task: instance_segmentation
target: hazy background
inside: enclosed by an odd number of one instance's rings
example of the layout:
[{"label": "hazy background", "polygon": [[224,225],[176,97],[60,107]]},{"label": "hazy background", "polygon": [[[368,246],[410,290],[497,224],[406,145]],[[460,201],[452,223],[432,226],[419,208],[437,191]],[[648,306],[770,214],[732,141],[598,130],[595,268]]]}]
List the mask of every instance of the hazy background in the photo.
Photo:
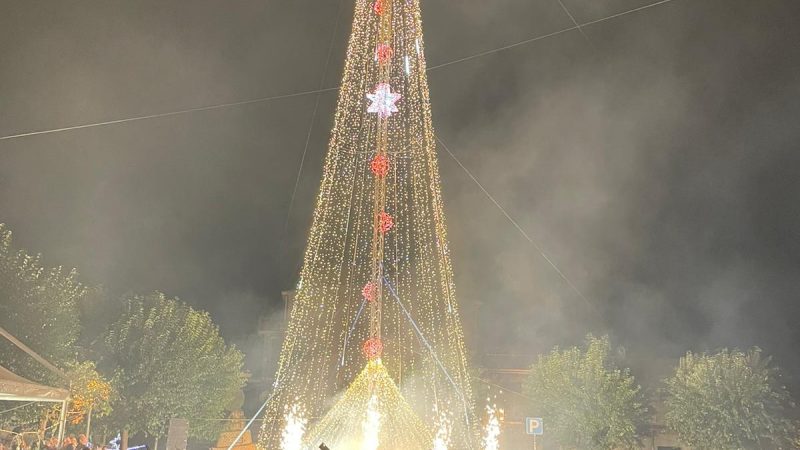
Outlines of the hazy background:
[{"label": "hazy background", "polygon": [[[588,332],[607,332],[639,359],[642,371],[658,372],[645,360],[676,357],[688,349],[760,345],[800,380],[799,330],[800,302],[800,2],[793,0],[678,0],[480,58],[429,72],[437,134],[582,291],[588,302],[576,294],[520,235],[445,152],[439,153],[458,288],[474,352],[531,355],[555,345],[575,344]],[[117,125],[0,141],[0,220],[12,227],[17,245],[45,255],[46,264],[77,266],[88,283],[101,283],[113,292],[161,290],[210,311],[228,338],[241,339],[256,331],[257,317],[281,306],[280,292],[295,283],[332,121],[336,92],[323,93],[287,235],[283,228],[315,100],[312,95]],[[4,0],[0,22],[0,136],[316,89],[319,85],[340,0],[45,1]],[[430,66],[573,26],[557,0],[423,0],[427,60]],[[562,0],[580,24],[648,4],[653,0]],[[352,13],[353,1],[344,1],[325,87],[338,84]]]}]

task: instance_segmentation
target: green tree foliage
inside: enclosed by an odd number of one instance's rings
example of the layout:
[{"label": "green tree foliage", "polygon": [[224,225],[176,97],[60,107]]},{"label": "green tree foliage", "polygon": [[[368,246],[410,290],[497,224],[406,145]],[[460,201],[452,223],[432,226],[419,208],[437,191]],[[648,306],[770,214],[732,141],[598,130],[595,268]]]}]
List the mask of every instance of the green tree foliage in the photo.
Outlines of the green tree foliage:
[{"label": "green tree foliage", "polygon": [[[36,352],[55,365],[62,368],[75,361],[77,351],[75,345],[81,330],[77,307],[86,290],[78,281],[76,270],[66,271],[60,267],[48,268],[43,266],[39,255],[33,256],[22,250],[14,249],[12,241],[12,233],[4,224],[0,224],[0,325]],[[6,339],[0,338],[0,364],[17,374],[37,382],[66,388],[66,381],[55,375]],[[35,403],[26,406],[11,402],[0,402],[0,410],[11,411],[0,416],[0,424],[4,427],[22,425],[23,429],[30,431],[40,428],[47,422],[45,418],[51,411],[47,404]]]},{"label": "green tree foliage", "polygon": [[755,348],[747,352],[723,350],[713,355],[687,353],[680,361],[674,375],[666,380],[665,419],[667,426],[674,430],[685,444],[697,449],[733,449],[792,448],[791,440],[797,438],[797,429],[790,417],[795,406],[788,391],[781,383],[779,369],[770,365],[770,358],[762,357],[760,349]]},{"label": "green tree foliage", "polygon": [[243,355],[236,348],[226,345],[208,313],[195,310],[183,303],[158,293],[145,296],[135,296],[129,299],[118,320],[109,329],[103,340],[105,347],[100,367],[108,373],[113,373],[114,384],[117,389],[118,399],[109,418],[116,427],[133,432],[142,432],[156,436],[164,436],[170,417],[193,418],[190,432],[194,436],[212,440],[219,428],[219,421],[196,419],[222,419],[226,408],[237,395],[246,380],[242,371]]},{"label": "green tree foliage", "polygon": [[95,359],[96,344],[100,342],[109,325],[118,319],[126,300],[125,296],[113,296],[104,286],[89,286],[77,306],[79,315],[84,326],[82,327],[81,334],[76,344],[83,359]]},{"label": "green tree foliage", "polygon": [[[31,256],[24,251],[13,249],[11,231],[0,223],[0,303],[0,325],[46,359],[58,366],[62,367],[76,359],[75,343],[80,333],[80,321],[78,315],[77,305],[85,293],[84,287],[78,282],[76,270],[66,271],[62,267],[46,268],[41,264],[40,256]],[[18,374],[40,382],[64,382],[53,378],[47,370],[29,356],[5,340],[0,338],[0,359],[6,367]]]},{"label": "green tree foliage", "polygon": [[596,338],[589,335],[584,348],[573,347],[563,350],[556,348],[546,355],[542,355],[531,367],[531,372],[523,387],[524,391],[533,400],[532,411],[543,417],[547,427],[546,441],[566,449],[601,449],[634,448],[647,425],[649,417],[641,389],[627,369],[620,369],[613,360],[608,337]]}]

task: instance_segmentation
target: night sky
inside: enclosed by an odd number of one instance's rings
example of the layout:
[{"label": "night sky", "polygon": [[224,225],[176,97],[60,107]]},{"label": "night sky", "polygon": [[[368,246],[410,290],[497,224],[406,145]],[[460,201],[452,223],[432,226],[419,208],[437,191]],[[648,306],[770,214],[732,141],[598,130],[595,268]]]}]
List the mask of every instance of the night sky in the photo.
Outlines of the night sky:
[{"label": "night sky", "polygon": [[[800,56],[800,3],[795,0],[677,0],[428,72],[437,134],[586,297],[577,295],[445,152],[440,152],[444,196],[459,295],[473,330],[467,342],[475,351],[533,355],[553,346],[577,344],[587,332],[608,333],[632,354],[657,360],[675,358],[685,351],[759,345],[800,380],[800,332]],[[76,266],[88,284],[102,284],[114,293],[160,290],[211,312],[228,338],[239,339],[254,332],[259,314],[268,314],[281,305],[280,291],[295,284],[334,111],[336,92],[322,93],[296,197],[289,215],[290,200],[316,98],[310,95],[72,131],[0,140],[0,219],[14,231],[16,245],[44,255],[46,264]],[[5,0],[0,22],[0,136],[179,110],[317,89],[321,82],[340,0],[45,1]],[[572,27],[572,21],[557,0],[423,0],[428,67]],[[586,23],[652,3],[648,0],[561,0],[578,23]],[[354,4],[343,0],[324,88],[338,85]]]}]

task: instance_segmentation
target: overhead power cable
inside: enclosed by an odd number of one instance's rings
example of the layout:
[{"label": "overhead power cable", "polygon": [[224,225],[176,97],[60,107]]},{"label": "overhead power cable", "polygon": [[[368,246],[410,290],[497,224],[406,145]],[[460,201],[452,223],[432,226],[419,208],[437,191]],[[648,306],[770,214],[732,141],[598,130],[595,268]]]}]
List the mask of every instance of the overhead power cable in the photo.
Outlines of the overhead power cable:
[{"label": "overhead power cable", "polygon": [[579,30],[588,26],[596,24],[661,5],[675,1],[676,0],[660,0],[660,1],[632,9],[598,19],[565,28],[549,33],[541,35],[492,49],[484,51],[433,66],[429,67],[428,70],[434,70],[496,53],[552,37],[572,31]]},{"label": "overhead power cable", "polygon": [[588,37],[585,33],[572,14],[562,1],[563,0],[557,0],[562,9],[578,30],[587,42],[591,42],[590,41]]},{"label": "overhead power cable", "polygon": [[344,1],[340,0],[338,6],[334,25],[329,44],[326,58],[316,95],[315,103],[306,136],[304,148],[302,154],[298,171],[292,192],[284,226],[284,234],[288,242],[288,230],[294,202],[301,178],[313,128],[319,107],[321,94],[326,91],[323,88],[327,75],[331,59],[336,36],[338,31],[342,8]]},{"label": "overhead power cable", "polygon": [[[264,97],[241,101],[210,105],[175,111],[138,116],[50,129],[33,131],[1,136],[0,141],[84,129],[173,116],[233,107],[282,99],[337,91],[339,87],[330,87],[293,93]],[[582,32],[582,28],[675,1],[676,0],[660,0],[660,1],[587,22],[579,24],[556,31],[492,49],[476,53],[471,55],[428,67],[428,71],[436,70],[445,67],[492,54],[559,35],[568,32],[578,30]]]},{"label": "overhead power cable", "polygon": [[570,288],[591,308],[593,312],[597,312],[594,306],[582,292],[547,254],[544,250],[519,224],[506,210],[463,163],[457,158],[443,141],[437,135],[436,139],[448,154],[457,164],[479,188],[483,193],[516,229],[523,238],[529,242],[548,264]]},{"label": "overhead power cable", "polygon": [[0,141],[4,140],[69,131],[125,123],[192,113],[252,104],[307,95],[338,90],[338,86],[332,88],[320,89],[287,94],[278,95],[228,103],[218,104],[175,111],[146,115],[137,116],[100,122],[83,124],[52,129],[35,131],[3,136],[0,137]]},{"label": "overhead power cable", "polygon": [[[339,19],[342,8],[343,0],[340,0],[338,5],[337,12],[325,62],[320,80],[319,89],[315,92],[316,98],[307,133],[299,167],[291,197],[286,219],[284,233],[288,233],[288,227],[293,204],[301,177],[308,148],[320,101],[320,93],[327,91],[323,87],[327,74],[334,44],[336,35],[338,31]],[[265,409],[277,391],[276,388],[252,417],[230,445],[228,446],[227,450],[232,450],[238,443],[243,436]]]}]

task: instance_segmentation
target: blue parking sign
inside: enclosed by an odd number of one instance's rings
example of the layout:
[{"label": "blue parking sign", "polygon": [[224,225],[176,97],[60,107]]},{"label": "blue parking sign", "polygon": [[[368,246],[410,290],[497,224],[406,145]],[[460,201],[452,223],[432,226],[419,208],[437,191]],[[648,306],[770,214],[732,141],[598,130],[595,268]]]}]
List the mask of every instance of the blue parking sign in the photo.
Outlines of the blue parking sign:
[{"label": "blue parking sign", "polygon": [[542,418],[530,417],[526,417],[526,433],[529,435],[543,435],[543,422]]}]

